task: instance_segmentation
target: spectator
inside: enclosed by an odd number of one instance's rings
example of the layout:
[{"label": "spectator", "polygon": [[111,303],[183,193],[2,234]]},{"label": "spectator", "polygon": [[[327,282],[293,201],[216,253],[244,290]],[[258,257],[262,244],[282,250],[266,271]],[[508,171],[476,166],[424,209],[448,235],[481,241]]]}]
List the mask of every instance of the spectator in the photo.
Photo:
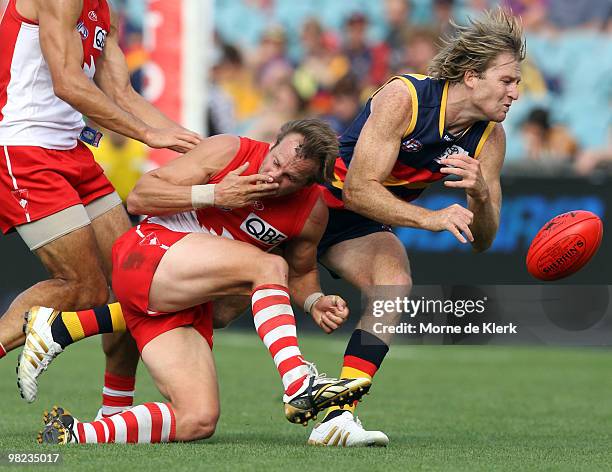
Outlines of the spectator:
[{"label": "spectator", "polygon": [[253,63],[254,71],[254,79],[261,92],[265,94],[274,89],[277,84],[290,80],[293,74],[293,68],[287,57],[287,40],[284,30],[277,25],[266,30],[262,35],[258,49],[254,53],[255,58]]},{"label": "spectator", "polygon": [[521,127],[521,132],[524,140],[526,157],[531,161],[538,161],[542,167],[553,167],[560,164],[568,163],[577,154],[577,144],[575,139],[571,135],[568,129],[563,126],[551,124],[548,111],[541,108],[536,108],[531,111]]},{"label": "spectator", "polygon": [[359,81],[361,85],[365,87],[371,83],[371,73],[373,57],[372,51],[367,39],[368,20],[366,16],[359,12],[355,12],[348,17],[345,23],[345,31],[344,44],[342,52],[347,57],[350,64],[351,72]]},{"label": "spectator", "polygon": [[360,88],[357,80],[351,73],[338,81],[332,89],[331,113],[323,118],[327,121],[338,135],[342,134],[346,128],[350,125],[360,111],[362,105],[360,98]]},{"label": "spectator", "polygon": [[326,35],[318,20],[311,18],[304,23],[301,36],[302,47],[304,52],[302,60],[296,71],[295,82],[301,96],[307,99],[314,97],[319,90],[329,90],[335,82],[349,71],[350,65],[347,58],[337,53],[330,35]]},{"label": "spectator", "polygon": [[427,75],[427,68],[430,62],[436,54],[438,50],[436,43],[439,37],[436,31],[432,29],[422,28],[415,28],[406,33],[403,61],[400,68],[393,72],[397,74],[408,73],[415,73]]}]

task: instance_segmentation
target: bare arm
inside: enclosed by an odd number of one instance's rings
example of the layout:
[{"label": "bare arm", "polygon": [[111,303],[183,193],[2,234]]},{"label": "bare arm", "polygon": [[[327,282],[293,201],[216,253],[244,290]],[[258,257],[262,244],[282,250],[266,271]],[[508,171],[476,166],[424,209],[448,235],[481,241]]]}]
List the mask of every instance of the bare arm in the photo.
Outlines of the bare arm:
[{"label": "bare arm", "polygon": [[343,199],[347,208],[387,225],[419,227],[429,211],[423,208],[401,201],[385,188],[383,183],[389,176],[397,158],[402,138],[410,122],[412,114],[412,101],[408,88],[398,79],[387,84],[373,99],[371,105],[371,112],[360,134],[346,178],[343,191]]},{"label": "bare arm", "polygon": [[87,78],[82,69],[83,48],[80,36],[75,27],[82,9],[83,0],[59,0],[55,1],[37,0],[38,17],[40,28],[40,45],[51,75],[55,94],[83,114],[91,118],[105,127],[124,135],[144,142],[148,127],[140,120],[121,109]]},{"label": "bare arm", "polygon": [[462,244],[468,242],[461,233],[463,232],[470,241],[472,237],[468,226],[471,222],[472,215],[470,211],[458,205],[435,211],[405,202],[394,196],[384,185],[385,180],[389,177],[397,158],[402,139],[412,117],[412,100],[407,86],[399,80],[394,80],[385,86],[373,99],[371,105],[371,113],[360,134],[347,174],[343,191],[343,199],[347,208],[379,222],[390,225],[420,228],[435,231],[449,230]]},{"label": "bare arm", "polygon": [[54,1],[36,0],[37,14],[40,27],[39,31],[41,49],[51,75],[55,95],[80,112],[106,128],[157,148],[167,147],[182,152],[192,149],[199,140],[198,136],[182,130],[154,129],[135,116],[122,109],[87,77],[82,69],[83,50],[80,36],[75,27],[82,9],[82,0],[60,0]]},{"label": "bare arm", "polygon": [[[293,301],[299,306],[303,306],[306,299],[310,294],[321,291],[317,263],[317,246],[325,230],[328,219],[328,211],[324,202],[320,198],[315,205],[299,237],[289,242],[285,249],[284,256],[289,266],[289,286]],[[325,332],[330,333],[343,323],[348,316],[348,309],[345,302],[337,295],[322,297],[313,307],[311,314],[316,324],[322,328]]]},{"label": "bare arm", "polygon": [[492,245],[499,227],[502,195],[500,180],[501,170],[504,162],[506,141],[503,126],[497,123],[483,147],[481,157],[474,159],[467,156],[461,156],[445,159],[444,163],[455,167],[443,168],[442,172],[461,176],[461,181],[446,181],[444,186],[465,189],[467,197],[468,208],[475,215],[470,227],[474,240],[472,244],[475,251],[480,252],[484,251]]},{"label": "bare arm", "polygon": [[[128,211],[133,214],[162,215],[187,211],[193,209],[191,187],[195,185],[206,184],[212,176],[224,168],[238,152],[240,145],[240,138],[229,135],[219,135],[205,139],[191,151],[159,168],[149,172],[141,177],[127,199]],[[271,182],[269,176],[258,174],[243,176],[239,175],[247,169],[247,164],[229,173],[215,188],[215,206],[235,208],[275,193],[278,187],[278,183],[257,183],[264,181]]]}]

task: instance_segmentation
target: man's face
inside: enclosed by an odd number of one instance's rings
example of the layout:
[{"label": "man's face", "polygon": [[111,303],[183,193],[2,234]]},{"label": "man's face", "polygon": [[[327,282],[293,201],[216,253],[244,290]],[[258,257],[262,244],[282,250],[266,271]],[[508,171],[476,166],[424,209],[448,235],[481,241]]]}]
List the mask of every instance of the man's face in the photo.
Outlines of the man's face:
[{"label": "man's face", "polygon": [[511,53],[502,53],[495,59],[481,77],[472,79],[473,87],[473,103],[482,113],[487,120],[498,122],[503,122],[513,101],[518,99],[519,94],[518,85],[521,79],[520,64]]},{"label": "man's face", "polygon": [[273,178],[275,183],[279,183],[279,187],[277,196],[283,196],[297,191],[303,188],[309,184],[317,171],[317,165],[314,160],[301,158],[296,156],[296,150],[303,142],[303,137],[298,134],[292,133],[283,138],[280,143],[272,148],[262,163],[258,173],[267,175]]}]

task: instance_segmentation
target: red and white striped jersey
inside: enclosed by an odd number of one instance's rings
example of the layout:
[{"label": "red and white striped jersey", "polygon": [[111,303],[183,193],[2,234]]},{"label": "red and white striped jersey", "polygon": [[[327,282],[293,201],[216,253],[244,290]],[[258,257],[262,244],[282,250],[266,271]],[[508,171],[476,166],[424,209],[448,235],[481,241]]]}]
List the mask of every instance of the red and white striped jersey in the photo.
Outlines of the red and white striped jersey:
[{"label": "red and white striped jersey", "polygon": [[[74,148],[84,124],[82,114],[55,95],[49,69],[41,50],[38,24],[21,16],[16,8],[16,0],[9,0],[8,6],[0,24],[0,43],[2,50],[0,57],[0,145],[38,146],[49,149],[64,150]],[[83,7],[79,20],[75,26],[81,37],[83,48],[83,71],[92,80],[96,69],[95,62],[101,54],[110,28],[110,11],[106,0],[83,0]]]},{"label": "red and white striped jersey", "polygon": [[[207,208],[170,215],[148,218],[148,222],[158,224],[176,232],[196,232],[212,234],[248,243],[263,250],[268,251],[283,242],[299,236],[321,192],[317,185],[311,185],[292,194],[280,197],[263,199],[247,207],[228,210],[217,208]],[[224,169],[210,179],[211,184],[220,182],[229,172],[238,168],[248,161],[250,165],[242,175],[251,175],[257,173],[269,150],[269,144],[241,137],[239,150],[236,155]]]}]

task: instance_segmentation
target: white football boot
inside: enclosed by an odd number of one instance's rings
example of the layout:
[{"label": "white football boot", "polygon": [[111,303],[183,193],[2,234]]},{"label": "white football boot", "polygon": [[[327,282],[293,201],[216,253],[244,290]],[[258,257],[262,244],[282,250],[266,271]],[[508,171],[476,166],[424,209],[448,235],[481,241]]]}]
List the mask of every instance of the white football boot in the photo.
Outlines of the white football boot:
[{"label": "white football boot", "polygon": [[340,415],[325,422],[317,424],[313,429],[308,440],[308,444],[313,445],[345,447],[374,447],[372,446],[384,447],[388,445],[389,441],[388,437],[381,431],[368,431],[363,428],[360,420],[349,411],[345,411]]},{"label": "white football boot", "polygon": [[63,351],[62,347],[52,339],[51,324],[60,312],[51,308],[41,307],[33,307],[26,314],[24,329],[26,340],[22,351],[18,359],[17,374],[17,383],[22,398],[31,403],[36,399],[38,388],[37,380],[41,373],[46,370],[50,362]]},{"label": "white football boot", "polygon": [[325,374],[319,374],[313,364],[307,362],[309,373],[301,388],[292,396],[284,395],[285,411],[286,418],[293,423],[307,425],[308,421],[316,418],[318,412],[331,406],[342,406],[355,401],[360,401],[363,395],[367,394],[371,385],[371,380],[367,378],[343,379],[327,378]]}]

